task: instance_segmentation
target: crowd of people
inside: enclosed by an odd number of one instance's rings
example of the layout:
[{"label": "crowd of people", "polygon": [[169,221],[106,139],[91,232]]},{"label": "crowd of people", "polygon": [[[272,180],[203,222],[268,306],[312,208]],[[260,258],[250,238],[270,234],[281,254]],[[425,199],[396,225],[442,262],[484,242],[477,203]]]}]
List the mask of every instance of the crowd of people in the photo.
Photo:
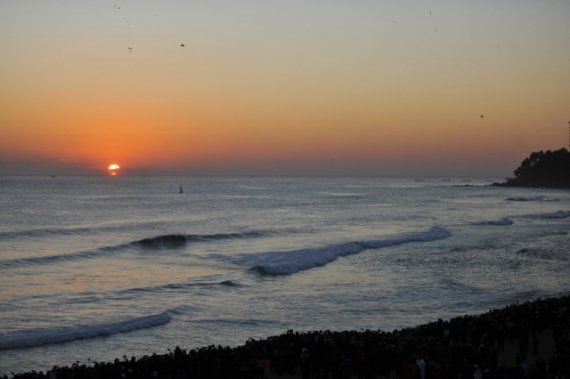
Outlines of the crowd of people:
[{"label": "crowd of people", "polygon": [[[545,299],[514,305],[477,316],[464,316],[445,321],[441,320],[416,327],[391,332],[375,331],[320,331],[299,333],[292,331],[262,340],[250,340],[238,347],[211,346],[198,349],[184,350],[178,347],[167,354],[118,359],[113,362],[55,367],[47,372],[32,372],[16,374],[11,377],[21,379],[41,378],[54,379],[90,378],[109,378],[126,379],[130,378],[169,379],[195,378],[232,379],[296,378],[309,379],[381,378],[420,379],[432,378],[451,379],[516,379],[520,378],[541,379],[570,379],[570,295],[557,298]],[[507,350],[515,356],[512,362],[505,362]],[[550,344],[549,349],[540,344]]]}]

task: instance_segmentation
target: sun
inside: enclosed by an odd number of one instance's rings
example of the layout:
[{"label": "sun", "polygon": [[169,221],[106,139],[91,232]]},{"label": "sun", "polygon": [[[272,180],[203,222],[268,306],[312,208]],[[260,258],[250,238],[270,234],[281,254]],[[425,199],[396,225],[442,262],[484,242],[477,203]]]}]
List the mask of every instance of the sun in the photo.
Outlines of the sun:
[{"label": "sun", "polygon": [[114,163],[111,163],[107,168],[109,175],[114,176],[116,176],[117,175],[119,170],[120,170],[120,166],[118,164]]}]

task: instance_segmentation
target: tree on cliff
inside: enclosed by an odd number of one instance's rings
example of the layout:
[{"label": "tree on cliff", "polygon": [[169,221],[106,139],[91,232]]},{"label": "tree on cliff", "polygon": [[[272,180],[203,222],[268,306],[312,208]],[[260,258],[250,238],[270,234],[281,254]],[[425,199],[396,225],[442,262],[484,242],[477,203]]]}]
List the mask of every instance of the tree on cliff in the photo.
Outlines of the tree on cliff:
[{"label": "tree on cliff", "polygon": [[570,188],[570,152],[564,148],[554,151],[549,150],[545,152],[541,151],[537,152],[533,152],[530,156],[524,159],[521,164],[514,172],[515,178],[507,181],[506,185],[519,186],[533,186],[556,187]]}]

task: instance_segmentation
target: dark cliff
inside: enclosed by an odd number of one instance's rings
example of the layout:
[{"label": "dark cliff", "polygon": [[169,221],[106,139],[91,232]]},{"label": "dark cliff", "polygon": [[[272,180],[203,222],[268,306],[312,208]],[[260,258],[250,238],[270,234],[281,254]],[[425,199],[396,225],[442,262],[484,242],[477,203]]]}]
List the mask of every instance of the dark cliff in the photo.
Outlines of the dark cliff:
[{"label": "dark cliff", "polygon": [[530,156],[523,160],[521,164],[514,172],[515,177],[506,181],[501,185],[508,186],[541,187],[566,188],[570,188],[570,152],[564,148],[554,151],[549,150],[545,152],[541,151],[537,152],[533,152]]}]

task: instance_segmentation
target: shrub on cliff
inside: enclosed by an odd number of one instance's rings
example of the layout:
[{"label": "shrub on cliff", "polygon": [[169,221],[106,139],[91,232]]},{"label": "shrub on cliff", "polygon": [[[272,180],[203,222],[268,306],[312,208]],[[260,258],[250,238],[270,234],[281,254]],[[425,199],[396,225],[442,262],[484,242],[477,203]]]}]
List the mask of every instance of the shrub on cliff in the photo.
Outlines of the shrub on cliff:
[{"label": "shrub on cliff", "polygon": [[533,152],[530,156],[523,160],[521,164],[514,172],[515,178],[509,180],[504,184],[515,186],[530,186],[570,188],[570,152],[564,148],[554,151],[549,150],[545,152],[541,151],[537,152]]}]

